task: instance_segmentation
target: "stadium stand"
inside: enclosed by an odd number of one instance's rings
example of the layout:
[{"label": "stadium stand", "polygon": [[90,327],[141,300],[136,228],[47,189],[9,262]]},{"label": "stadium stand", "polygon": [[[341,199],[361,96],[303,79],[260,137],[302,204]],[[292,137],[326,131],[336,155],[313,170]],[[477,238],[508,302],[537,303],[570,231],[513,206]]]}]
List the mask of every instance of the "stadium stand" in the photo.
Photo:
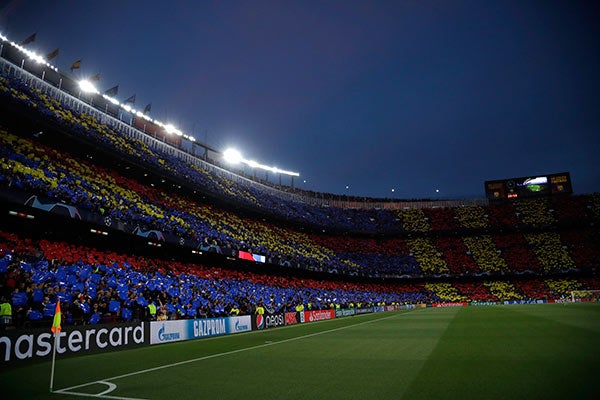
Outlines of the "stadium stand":
[{"label": "stadium stand", "polygon": [[379,303],[394,304],[423,303],[438,300],[435,295],[424,290],[423,285],[356,284],[340,281],[318,281],[291,277],[271,276],[267,285],[263,275],[214,267],[160,260],[109,252],[62,242],[24,240],[14,233],[0,232],[3,257],[0,261],[0,281],[3,292],[11,296],[16,315],[15,322],[16,326],[33,325],[35,321],[51,318],[58,299],[67,307],[66,324],[94,323],[149,318],[145,311],[150,301],[167,307],[169,319],[192,318],[203,316],[226,316],[234,304],[245,314],[250,314],[260,301],[276,311],[292,311],[298,303],[311,304],[316,309],[326,309],[333,302],[347,307],[349,303],[374,304]]},{"label": "stadium stand", "polygon": [[[147,318],[148,302],[160,305],[159,315],[171,319],[227,315],[233,306],[248,314],[261,302],[276,310],[293,310],[299,303],[316,308],[329,308],[332,304],[407,304],[447,302],[484,302],[561,299],[573,290],[600,288],[597,271],[600,248],[600,194],[518,200],[495,204],[483,202],[417,208],[386,199],[347,198],[333,205],[315,200],[333,198],[331,194],[319,194],[252,181],[174,147],[177,141],[162,141],[133,128],[125,135],[121,121],[67,95],[55,96],[39,79],[6,70],[4,62],[0,77],[0,155],[0,189],[4,210],[16,205],[63,215],[65,226],[80,223],[142,238],[154,246],[170,246],[189,255],[190,249],[215,255],[210,264],[144,253],[139,247],[129,252],[95,248],[78,237],[67,240],[34,237],[18,224],[3,226],[0,236],[0,291],[11,299],[15,326],[34,325],[51,317],[55,301],[66,302],[66,324],[89,324]],[[251,263],[259,255],[270,268],[268,274],[229,265],[229,260],[237,260],[241,251]]]}]

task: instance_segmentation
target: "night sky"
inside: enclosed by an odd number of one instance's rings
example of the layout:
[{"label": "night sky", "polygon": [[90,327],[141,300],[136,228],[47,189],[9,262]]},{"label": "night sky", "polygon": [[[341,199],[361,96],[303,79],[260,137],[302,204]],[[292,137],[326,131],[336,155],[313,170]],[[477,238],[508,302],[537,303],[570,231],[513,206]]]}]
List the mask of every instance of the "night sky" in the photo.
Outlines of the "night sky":
[{"label": "night sky", "polygon": [[59,47],[60,55],[52,62],[65,72],[76,59],[84,60],[74,75],[82,79],[100,73],[99,90],[103,91],[118,84],[120,101],[136,93],[138,110],[152,102],[152,117],[172,124],[219,150],[235,147],[247,158],[302,174],[294,181],[298,187],[325,192],[375,197],[426,198],[484,197],[483,181],[488,180],[570,171],[575,193],[600,192],[600,11],[599,2],[478,0],[468,1],[167,1],[12,1],[0,3],[0,32],[17,42],[37,31],[37,39],[27,47],[44,55]]}]

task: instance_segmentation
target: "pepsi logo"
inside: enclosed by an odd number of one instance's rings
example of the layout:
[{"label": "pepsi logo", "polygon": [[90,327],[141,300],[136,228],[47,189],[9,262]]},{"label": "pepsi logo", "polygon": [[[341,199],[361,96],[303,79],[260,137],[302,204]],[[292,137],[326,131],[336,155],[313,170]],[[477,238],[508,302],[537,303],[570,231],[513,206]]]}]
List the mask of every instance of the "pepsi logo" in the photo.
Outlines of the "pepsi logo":
[{"label": "pepsi logo", "polygon": [[263,329],[265,325],[265,320],[263,315],[262,314],[258,314],[256,317],[256,321],[257,329]]}]

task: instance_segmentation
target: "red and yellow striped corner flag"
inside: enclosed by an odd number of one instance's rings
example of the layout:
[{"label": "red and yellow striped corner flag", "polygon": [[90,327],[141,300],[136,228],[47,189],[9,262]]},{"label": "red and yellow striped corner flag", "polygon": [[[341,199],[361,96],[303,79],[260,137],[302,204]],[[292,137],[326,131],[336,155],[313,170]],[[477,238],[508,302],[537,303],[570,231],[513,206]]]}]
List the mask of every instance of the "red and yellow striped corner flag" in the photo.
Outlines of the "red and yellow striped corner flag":
[{"label": "red and yellow striped corner flag", "polygon": [[51,329],[52,332],[56,334],[60,333],[62,328],[61,327],[61,323],[62,315],[60,305],[60,300],[58,300],[55,311],[53,322]]}]

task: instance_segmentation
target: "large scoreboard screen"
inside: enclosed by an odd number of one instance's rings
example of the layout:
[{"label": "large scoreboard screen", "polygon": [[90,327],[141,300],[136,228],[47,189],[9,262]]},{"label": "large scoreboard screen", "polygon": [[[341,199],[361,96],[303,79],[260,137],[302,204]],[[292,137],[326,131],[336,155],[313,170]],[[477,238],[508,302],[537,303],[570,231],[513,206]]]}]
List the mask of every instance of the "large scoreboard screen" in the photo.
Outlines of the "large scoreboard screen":
[{"label": "large scoreboard screen", "polygon": [[486,197],[491,200],[496,200],[526,198],[539,197],[560,194],[571,194],[573,191],[570,176],[568,172],[554,174],[535,176],[489,181],[485,181],[485,187]]}]

